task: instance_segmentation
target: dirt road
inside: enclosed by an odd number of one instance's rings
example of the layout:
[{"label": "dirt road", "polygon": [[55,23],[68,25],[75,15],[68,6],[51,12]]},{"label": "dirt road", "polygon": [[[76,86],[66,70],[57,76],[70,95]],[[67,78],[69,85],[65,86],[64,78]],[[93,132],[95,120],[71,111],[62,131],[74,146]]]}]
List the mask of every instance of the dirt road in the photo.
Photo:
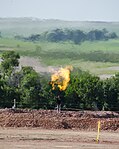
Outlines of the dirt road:
[{"label": "dirt road", "polygon": [[96,131],[87,131],[67,130],[50,130],[35,128],[2,128],[1,126],[0,131],[0,149],[45,149],[71,149],[96,149],[119,149],[119,133],[117,132],[104,132],[104,131],[100,133],[100,142],[98,143],[95,142],[97,133]]},{"label": "dirt road", "polygon": [[56,69],[57,71],[58,67],[48,66],[43,65],[38,58],[25,57],[21,57],[20,60],[20,67],[23,66],[29,66],[33,67],[36,72],[41,73],[53,73]]}]

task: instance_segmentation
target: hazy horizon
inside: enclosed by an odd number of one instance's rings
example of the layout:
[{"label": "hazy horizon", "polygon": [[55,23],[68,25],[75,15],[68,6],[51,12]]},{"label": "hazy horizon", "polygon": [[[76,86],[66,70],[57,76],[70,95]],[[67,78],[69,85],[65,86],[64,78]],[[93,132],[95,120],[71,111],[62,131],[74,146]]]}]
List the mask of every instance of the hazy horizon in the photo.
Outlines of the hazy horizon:
[{"label": "hazy horizon", "polygon": [[49,20],[53,21],[51,20],[55,21],[59,21],[72,22],[99,22],[104,23],[102,22],[107,23],[119,23],[119,21],[108,21],[94,20],[67,20],[61,19],[57,19],[53,18],[55,19],[51,18],[46,18],[48,19],[44,18],[46,19],[42,18],[43,19],[36,17],[0,17],[0,19],[32,19],[33,21],[38,20],[44,21],[44,20],[48,21],[47,20],[51,21]]},{"label": "hazy horizon", "polygon": [[68,21],[93,21],[112,22],[119,22],[119,10],[118,8],[119,4],[119,0],[0,0],[0,18],[24,18],[28,17],[32,18],[45,19],[61,20]]}]

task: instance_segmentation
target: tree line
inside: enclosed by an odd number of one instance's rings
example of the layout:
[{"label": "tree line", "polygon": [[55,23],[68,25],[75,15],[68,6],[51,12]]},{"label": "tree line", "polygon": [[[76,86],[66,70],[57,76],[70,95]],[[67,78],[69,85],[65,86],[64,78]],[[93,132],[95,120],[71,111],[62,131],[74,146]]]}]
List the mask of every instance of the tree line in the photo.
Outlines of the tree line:
[{"label": "tree line", "polygon": [[67,41],[71,41],[75,43],[76,44],[80,44],[82,42],[87,40],[88,41],[105,40],[118,38],[117,34],[114,32],[109,33],[105,28],[101,30],[95,29],[96,30],[92,30],[87,33],[79,29],[72,30],[70,29],[63,29],[65,30],[61,29],[58,28],[50,31],[43,32],[42,34],[33,34],[28,37],[16,36],[14,37],[17,39],[21,39],[27,41],[33,41],[31,42],[42,41],[56,42]]},{"label": "tree line", "polygon": [[112,110],[116,111],[119,110],[119,73],[117,73],[114,77],[104,80],[102,80],[98,77],[89,73],[90,72],[83,71],[75,67],[71,73],[69,85],[65,91],[59,91],[58,87],[53,90],[50,81],[50,74],[44,75],[42,75],[38,73],[31,67],[27,66],[23,67],[20,70],[19,65],[19,60],[20,56],[19,54],[14,52],[15,51],[7,51],[2,54],[1,58],[0,75],[0,108],[12,108],[14,99],[16,99],[17,105],[18,108],[22,108],[49,109],[54,109],[56,105],[56,98],[58,94],[60,94],[62,106],[62,108],[66,109],[70,109],[72,108],[76,109],[93,110]]}]

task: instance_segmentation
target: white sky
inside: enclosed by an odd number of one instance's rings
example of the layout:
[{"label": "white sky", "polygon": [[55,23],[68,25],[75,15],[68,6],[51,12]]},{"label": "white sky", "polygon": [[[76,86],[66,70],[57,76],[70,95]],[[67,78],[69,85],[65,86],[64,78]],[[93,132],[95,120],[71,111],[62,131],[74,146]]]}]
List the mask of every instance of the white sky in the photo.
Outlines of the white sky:
[{"label": "white sky", "polygon": [[34,17],[42,19],[53,19],[70,20],[89,21],[119,21],[119,0],[0,0],[0,17]]}]

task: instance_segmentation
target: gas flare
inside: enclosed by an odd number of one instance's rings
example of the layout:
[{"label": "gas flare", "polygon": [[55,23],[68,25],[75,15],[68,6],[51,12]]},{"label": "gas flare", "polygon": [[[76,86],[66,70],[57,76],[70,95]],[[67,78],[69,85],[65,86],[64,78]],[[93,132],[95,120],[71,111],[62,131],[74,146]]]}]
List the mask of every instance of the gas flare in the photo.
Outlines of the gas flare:
[{"label": "gas flare", "polygon": [[70,66],[68,66],[64,68],[61,68],[52,75],[51,78],[52,89],[54,90],[56,86],[56,84],[58,88],[62,91],[66,89],[70,80],[70,73],[72,69],[72,67]]}]

